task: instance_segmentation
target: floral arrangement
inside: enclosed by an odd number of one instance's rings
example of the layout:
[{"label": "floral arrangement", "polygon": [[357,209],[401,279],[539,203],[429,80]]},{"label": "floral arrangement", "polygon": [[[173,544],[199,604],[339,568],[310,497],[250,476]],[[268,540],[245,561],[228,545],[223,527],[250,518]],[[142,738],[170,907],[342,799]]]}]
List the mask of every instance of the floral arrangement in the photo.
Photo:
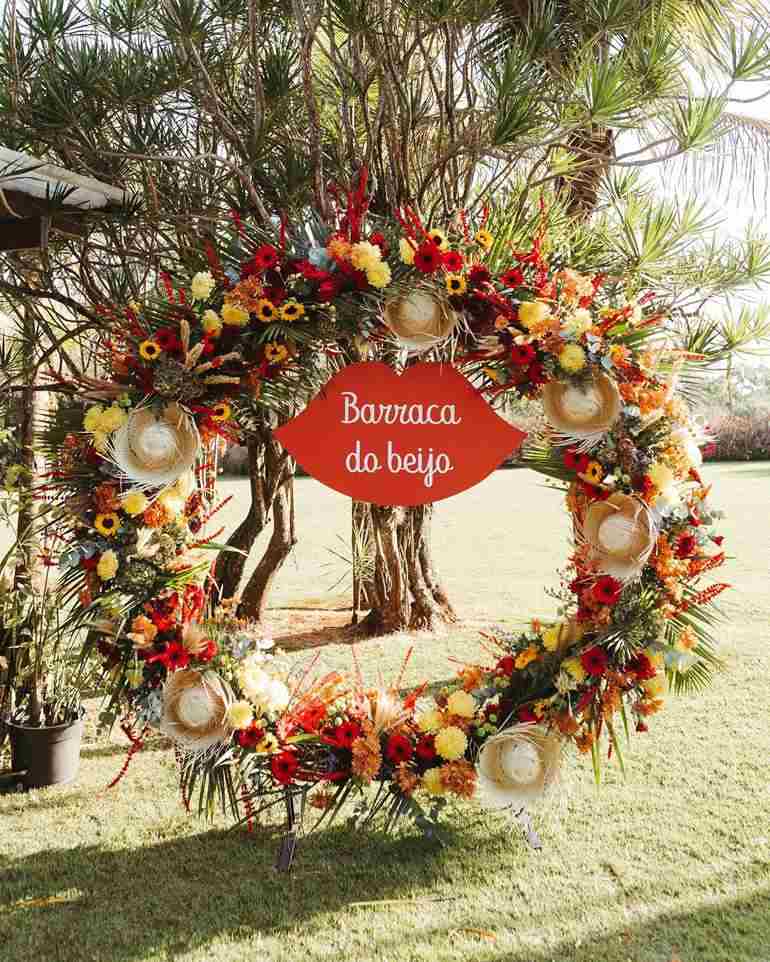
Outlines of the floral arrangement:
[{"label": "floral arrangement", "polygon": [[[619,729],[644,731],[668,688],[702,684],[718,661],[710,634],[714,599],[727,585],[704,585],[704,577],[724,561],[709,489],[700,476],[702,435],[676,385],[680,368],[699,359],[670,345],[663,310],[652,295],[632,296],[621,280],[580,273],[550,256],[546,221],[525,252],[496,240],[484,219],[472,229],[464,215],[449,230],[426,227],[414,211],[404,210],[380,230],[367,232],[364,178],[340,203],[337,225],[308,240],[292,238],[284,224],[274,245],[250,232],[236,217],[237,247],[225,256],[205,244],[209,267],[178,287],[166,276],[160,300],[105,311],[110,378],[77,382],[76,392],[87,403],[56,449],[54,474],[71,527],[70,542],[59,563],[102,659],[114,709],[168,734],[179,747],[186,796],[199,783],[203,810],[216,795],[203,787],[217,781],[224,805],[251,820],[279,794],[301,795],[325,817],[355,793],[361,819],[409,817],[430,832],[446,799],[479,797],[494,807],[528,805],[555,784],[563,747],[570,742],[591,755],[598,775],[602,738],[620,755]],[[456,681],[426,706],[423,689],[400,695],[398,683],[369,690],[359,677],[294,675],[253,626],[238,622],[227,604],[218,604],[204,549],[222,547],[202,531],[216,511],[214,485],[218,445],[237,436],[242,398],[270,404],[269,384],[296,384],[306,359],[334,353],[346,338],[359,346],[395,344],[405,354],[436,350],[454,362],[490,400],[510,395],[541,398],[549,430],[527,449],[528,464],[562,484],[574,534],[574,548],[558,594],[559,618],[516,634],[501,630],[487,640],[488,662],[463,668]]]}]

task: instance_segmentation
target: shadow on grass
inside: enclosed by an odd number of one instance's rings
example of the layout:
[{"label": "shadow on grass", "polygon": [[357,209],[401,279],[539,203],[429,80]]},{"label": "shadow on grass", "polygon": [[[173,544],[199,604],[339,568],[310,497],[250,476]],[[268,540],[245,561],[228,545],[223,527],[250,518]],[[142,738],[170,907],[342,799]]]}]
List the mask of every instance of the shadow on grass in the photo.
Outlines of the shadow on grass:
[{"label": "shadow on grass", "polygon": [[[684,962],[768,962],[770,958],[770,887],[746,897],[714,900],[699,908],[680,912],[650,913],[648,906],[640,907],[644,919],[581,941],[579,946],[569,942],[555,943],[541,950],[529,948],[518,951],[475,951],[472,962],[596,962],[667,962],[677,960]],[[432,937],[439,940],[448,933],[436,931]]]},{"label": "shadow on grass", "polygon": [[3,918],[2,962],[21,962],[30,958],[51,958],[50,948],[57,947],[56,962],[78,962],[94,958],[111,962],[132,962],[160,952],[166,958],[200,947],[221,936],[246,937],[256,932],[280,937],[317,916],[334,915],[354,901],[409,897],[415,887],[430,888],[448,851],[420,838],[391,839],[373,834],[361,835],[336,827],[301,841],[294,870],[290,875],[278,874],[273,869],[278,843],[278,835],[215,830],[131,849],[105,850],[96,844],[70,849],[51,849],[15,861],[0,855],[0,914]]}]

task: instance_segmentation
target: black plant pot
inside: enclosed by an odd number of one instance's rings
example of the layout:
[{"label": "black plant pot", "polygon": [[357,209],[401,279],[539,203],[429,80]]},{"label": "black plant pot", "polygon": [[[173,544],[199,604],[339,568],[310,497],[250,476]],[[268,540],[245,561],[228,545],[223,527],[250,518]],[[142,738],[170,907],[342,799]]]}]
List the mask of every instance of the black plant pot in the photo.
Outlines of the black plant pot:
[{"label": "black plant pot", "polygon": [[83,728],[83,716],[74,721],[50,727],[32,727],[6,722],[10,738],[13,772],[25,773],[19,779],[27,789],[71,782],[76,778],[79,770],[81,744]]}]

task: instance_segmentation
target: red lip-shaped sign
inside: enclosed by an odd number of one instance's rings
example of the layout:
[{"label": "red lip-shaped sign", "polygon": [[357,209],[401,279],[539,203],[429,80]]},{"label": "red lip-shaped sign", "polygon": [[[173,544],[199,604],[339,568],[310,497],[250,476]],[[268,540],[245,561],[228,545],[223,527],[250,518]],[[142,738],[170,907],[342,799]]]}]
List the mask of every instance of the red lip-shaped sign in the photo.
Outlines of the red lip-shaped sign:
[{"label": "red lip-shaped sign", "polygon": [[399,375],[382,362],[352,364],[333,377],[303,412],[275,432],[278,439],[311,475],[328,486],[355,499],[382,505],[412,506],[448,498],[479,483],[520,446],[526,435],[497,416],[466,379],[450,365],[420,362]]}]

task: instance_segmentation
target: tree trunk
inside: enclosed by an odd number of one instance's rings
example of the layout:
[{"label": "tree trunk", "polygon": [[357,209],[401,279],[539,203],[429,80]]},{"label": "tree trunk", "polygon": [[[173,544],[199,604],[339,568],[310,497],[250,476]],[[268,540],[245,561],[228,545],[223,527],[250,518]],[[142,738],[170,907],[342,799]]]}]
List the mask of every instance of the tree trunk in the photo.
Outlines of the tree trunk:
[{"label": "tree trunk", "polygon": [[273,436],[271,425],[263,424],[254,434],[247,444],[250,480],[251,502],[247,514],[228,540],[228,546],[239,550],[221,552],[216,563],[214,576],[218,586],[218,594],[221,599],[228,599],[236,596],[240,587],[248,557],[257,539],[268,523],[277,494],[281,487],[293,473],[294,465],[287,452]]},{"label": "tree trunk", "polygon": [[371,633],[389,633],[411,629],[435,630],[441,622],[456,621],[456,615],[436,574],[431,554],[430,533],[432,505],[407,508],[370,505],[370,514],[372,529],[374,559],[374,578],[370,591],[371,610],[363,623],[363,628]]},{"label": "tree trunk", "polygon": [[269,544],[243,592],[241,603],[238,609],[238,616],[261,621],[265,614],[271,588],[278,573],[296,544],[295,525],[293,471],[286,471],[285,476],[277,491],[272,505],[273,515],[273,530]]}]

